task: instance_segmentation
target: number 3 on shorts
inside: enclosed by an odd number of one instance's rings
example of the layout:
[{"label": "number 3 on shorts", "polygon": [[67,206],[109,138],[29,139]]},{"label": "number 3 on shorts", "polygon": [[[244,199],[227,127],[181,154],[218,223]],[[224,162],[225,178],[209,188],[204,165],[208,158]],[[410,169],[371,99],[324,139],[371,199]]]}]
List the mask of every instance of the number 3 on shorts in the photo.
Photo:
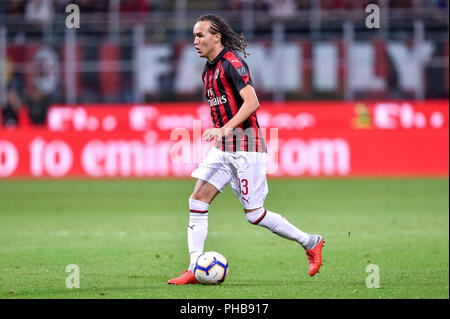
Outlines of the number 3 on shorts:
[{"label": "number 3 on shorts", "polygon": [[238,183],[240,191],[242,195],[247,195],[248,193],[248,180],[246,179],[238,179]]}]

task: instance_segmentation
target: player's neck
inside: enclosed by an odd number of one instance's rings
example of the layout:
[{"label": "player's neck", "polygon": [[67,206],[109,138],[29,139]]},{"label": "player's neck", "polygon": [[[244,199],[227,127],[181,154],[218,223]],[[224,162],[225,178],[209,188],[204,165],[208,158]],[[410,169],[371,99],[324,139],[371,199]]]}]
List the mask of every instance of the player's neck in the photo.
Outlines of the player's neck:
[{"label": "player's neck", "polygon": [[222,45],[215,48],[215,49],[207,58],[208,61],[210,62],[214,61],[215,58],[221,53],[224,48],[224,46]]}]

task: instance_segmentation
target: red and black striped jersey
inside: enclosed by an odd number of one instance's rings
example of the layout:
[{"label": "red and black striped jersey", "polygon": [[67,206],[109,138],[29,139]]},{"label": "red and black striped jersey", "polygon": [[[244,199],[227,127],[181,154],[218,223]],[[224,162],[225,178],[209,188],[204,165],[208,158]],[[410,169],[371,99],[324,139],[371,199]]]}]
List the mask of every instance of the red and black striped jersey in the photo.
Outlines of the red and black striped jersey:
[{"label": "red and black striped jersey", "polygon": [[[206,99],[208,100],[211,110],[211,116],[214,127],[219,128],[224,126],[230,119],[234,117],[244,102],[239,93],[239,91],[248,85],[253,85],[250,75],[248,66],[243,59],[228,49],[224,48],[218,56],[211,62],[207,61],[204,69],[202,75]],[[233,134],[223,138],[215,146],[223,151],[231,151],[266,152],[266,145],[257,120],[256,111],[237,128],[233,129]]]}]

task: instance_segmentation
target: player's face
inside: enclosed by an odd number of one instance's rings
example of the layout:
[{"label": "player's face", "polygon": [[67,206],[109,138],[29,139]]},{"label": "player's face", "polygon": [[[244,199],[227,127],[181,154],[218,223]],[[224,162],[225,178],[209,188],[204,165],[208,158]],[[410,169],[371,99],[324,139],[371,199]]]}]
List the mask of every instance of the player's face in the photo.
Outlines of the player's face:
[{"label": "player's face", "polygon": [[195,48],[200,57],[208,58],[217,50],[217,46],[220,46],[220,34],[212,34],[210,31],[211,21],[200,21],[195,24],[193,29],[194,41]]}]

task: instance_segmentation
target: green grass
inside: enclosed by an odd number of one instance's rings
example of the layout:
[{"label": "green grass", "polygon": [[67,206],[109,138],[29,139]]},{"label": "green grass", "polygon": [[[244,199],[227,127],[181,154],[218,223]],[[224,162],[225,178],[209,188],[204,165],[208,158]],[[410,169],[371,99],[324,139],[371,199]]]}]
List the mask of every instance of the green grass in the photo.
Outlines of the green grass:
[{"label": "green grass", "polygon": [[[251,225],[245,219],[240,204],[229,187],[211,204],[209,212],[209,232],[205,249],[220,251],[229,260],[230,270],[227,280],[221,286],[168,286],[167,280],[187,267],[188,261],[186,227],[188,219],[188,198],[195,183],[191,180],[38,180],[0,181],[0,298],[258,298],[449,298],[449,184],[448,179],[343,179],[269,180],[269,193],[264,207],[282,214],[291,222],[306,232],[323,234],[326,240],[324,251],[324,265],[319,274],[312,278],[307,275],[307,261],[303,248],[272,233],[264,228]],[[377,264],[380,270],[380,288],[365,288],[366,268],[368,264]],[[80,269],[80,289],[66,289],[66,267],[76,263]]]}]

